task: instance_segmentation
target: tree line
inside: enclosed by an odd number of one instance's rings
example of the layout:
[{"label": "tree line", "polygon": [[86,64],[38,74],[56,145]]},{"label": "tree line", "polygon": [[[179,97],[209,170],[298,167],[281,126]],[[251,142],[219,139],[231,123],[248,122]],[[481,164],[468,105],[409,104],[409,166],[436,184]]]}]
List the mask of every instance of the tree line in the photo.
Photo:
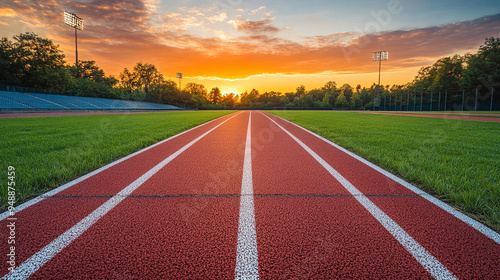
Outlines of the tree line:
[{"label": "tree line", "polygon": [[[85,96],[155,102],[195,108],[210,107],[279,107],[330,108],[370,108],[381,103],[377,98],[377,85],[373,84],[369,87],[353,86],[349,84],[338,85],[335,81],[329,81],[323,87],[308,90],[302,84],[293,92],[284,92],[269,91],[261,93],[256,89],[239,94],[235,93],[223,95],[217,86],[208,91],[203,84],[189,83],[181,90],[175,81],[167,79],[153,64],[138,62],[132,69],[124,68],[118,78],[106,76],[103,70],[97,66],[95,61],[79,61],[78,67],[67,63],[63,52],[51,40],[40,37],[33,33],[24,33],[13,37],[13,42],[6,38],[0,39],[0,84],[34,88],[55,91],[67,95]],[[482,86],[486,87],[498,85],[500,81],[500,38],[486,38],[484,43],[475,54],[456,55],[439,59],[433,65],[421,68],[413,81],[402,85],[380,85],[380,94],[386,96],[395,96],[404,91],[434,91]]]}]

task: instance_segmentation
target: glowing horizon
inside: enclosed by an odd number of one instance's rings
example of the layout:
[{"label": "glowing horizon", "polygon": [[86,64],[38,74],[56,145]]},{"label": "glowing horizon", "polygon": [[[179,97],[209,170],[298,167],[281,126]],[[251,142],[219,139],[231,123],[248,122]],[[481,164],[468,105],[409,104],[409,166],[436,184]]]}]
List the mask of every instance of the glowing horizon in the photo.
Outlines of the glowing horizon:
[{"label": "glowing horizon", "polygon": [[108,75],[117,77],[124,68],[132,68],[139,61],[154,64],[167,78],[177,82],[175,72],[184,73],[183,86],[190,82],[203,84],[208,89],[219,87],[222,93],[241,93],[255,88],[262,93],[268,91],[290,92],[303,85],[309,90],[321,87],[329,81],[334,81],[340,86],[345,83],[369,87],[378,80],[378,63],[372,62],[372,51],[389,50],[389,60],[382,63],[382,85],[403,84],[412,81],[421,67],[431,65],[440,57],[476,51],[486,37],[500,37],[500,8],[497,4],[481,0],[473,2],[444,0],[438,3],[425,0],[415,3],[409,0],[368,1],[362,0],[341,4],[325,0],[313,2],[259,0],[257,4],[240,1],[215,0],[211,2],[196,0],[188,1],[130,0],[126,2],[85,0],[74,2],[54,0],[47,3],[41,0],[19,0],[0,5],[0,36],[10,38],[23,32],[34,32],[59,44],[69,62],[74,60],[74,33],[62,21],[63,10],[73,12],[85,20],[85,30],[79,33],[79,59],[94,60]]}]

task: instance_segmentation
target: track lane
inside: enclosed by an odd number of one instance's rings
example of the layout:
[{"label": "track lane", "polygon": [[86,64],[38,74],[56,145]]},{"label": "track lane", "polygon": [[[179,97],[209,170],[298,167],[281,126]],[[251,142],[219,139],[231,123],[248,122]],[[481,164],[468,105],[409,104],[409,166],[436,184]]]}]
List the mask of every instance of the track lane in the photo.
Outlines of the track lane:
[{"label": "track lane", "polygon": [[[397,276],[404,278],[431,278],[430,274],[381,225],[375,218],[362,207],[350,193],[292,139],[263,115],[258,113],[254,115],[253,135],[258,135],[260,131],[275,131],[272,138],[260,147],[253,150],[255,202],[260,275],[264,279],[340,278],[344,277],[363,278],[393,278]],[[295,182],[289,181],[281,186],[278,193],[271,183],[281,182],[280,178],[289,176],[295,178]],[[269,168],[268,163],[273,161],[275,168]],[[279,166],[286,166],[291,168],[280,170]],[[321,176],[321,180],[317,180],[314,176]]]},{"label": "track lane", "polygon": [[[239,196],[242,174],[242,167],[232,171],[231,180],[220,192],[212,188],[200,188],[197,184],[201,183],[206,184],[210,173],[219,166],[225,166],[232,161],[242,165],[244,154],[239,153],[234,147],[245,143],[245,131],[248,121],[248,113],[241,113],[200,140],[161,169],[127,197],[33,275],[33,279],[45,279],[49,276],[57,275],[56,279],[77,278],[111,278],[120,277],[170,279],[227,279],[234,278],[238,224]],[[194,183],[185,185],[184,174],[176,174],[179,168],[187,172]],[[214,144],[222,142],[227,144],[218,147]],[[207,162],[202,158],[212,159]]]},{"label": "track lane", "polygon": [[[35,273],[32,279],[105,278],[132,279],[141,278],[176,279],[185,278],[235,279],[239,237],[238,220],[241,228],[241,205],[249,193],[242,190],[243,164],[248,146],[251,145],[252,181],[258,251],[258,275],[263,279],[348,278],[428,278],[432,277],[400,243],[359,203],[359,199],[351,194],[299,145],[263,115],[257,112],[252,112],[251,143],[245,144],[250,113],[244,112],[219,127],[181,153],[131,193],[124,196],[123,200]],[[415,193],[393,178],[389,177],[298,127],[271,115],[267,115],[298,137],[332,166],[336,165],[343,176],[349,178],[357,173],[361,180],[353,178],[354,184],[369,201],[385,213],[459,278],[499,279],[500,248],[497,243],[422,197],[424,193]],[[101,190],[89,180],[88,189],[75,185],[20,212],[30,223],[20,224],[20,244],[39,243],[25,247],[29,253],[41,247],[108,199],[119,189],[110,183],[110,190]],[[140,158],[146,161],[169,148],[164,148],[153,152],[150,157]],[[122,171],[113,171],[118,178],[132,174]]]},{"label": "track lane", "polygon": [[254,193],[257,195],[274,195],[315,194],[319,195],[324,194],[331,194],[346,195],[350,194],[342,187],[342,185],[329,175],[327,171],[322,168],[318,167],[317,162],[311,157],[298,145],[292,140],[278,127],[268,120],[258,112],[253,112],[253,118],[255,121],[252,128],[252,157],[254,161],[253,167],[254,181]]},{"label": "track lane", "polygon": [[[128,174],[120,172],[114,174],[115,168],[126,167],[134,164],[135,160],[160,153],[162,149],[168,152],[160,154],[169,157],[172,150],[168,145],[178,146],[180,142],[185,144],[235,115],[235,113],[212,121],[188,131],[177,135],[136,153],[122,161],[118,160],[116,165],[110,164],[111,168],[103,169],[98,173],[62,190],[48,198],[43,197],[35,199],[37,203],[15,214],[17,221],[18,243],[16,247],[16,264],[18,265],[46,246],[56,238],[68,230],[100,206],[119,190],[107,191],[102,192],[98,189],[105,189],[109,186],[116,180],[122,180],[126,182],[132,182],[140,176],[132,172]],[[96,183],[100,180],[93,177],[101,178],[96,193],[85,191],[85,185],[90,189],[95,189]],[[142,166],[136,163],[137,168],[143,170],[154,162],[150,160]],[[0,247],[5,253],[8,249],[8,245],[5,241]],[[5,229],[8,221],[4,219],[0,221],[0,225]],[[6,266],[2,266],[3,275],[8,272]],[[2,258],[6,263],[8,257],[4,254]],[[128,185],[124,184],[120,187],[124,188]],[[24,205],[31,205],[29,201]]]},{"label": "track lane", "polygon": [[[294,125],[275,116],[266,114],[295,135],[302,141],[311,148],[329,164],[337,169],[376,205],[397,223],[427,250],[441,262],[455,275],[459,278],[465,278],[478,277],[484,279],[494,279],[500,277],[500,245],[495,241],[422,197],[428,195],[422,192],[415,193],[406,187],[372,168],[310,133]],[[393,193],[408,193],[414,196],[393,197]],[[378,196],[370,196],[370,194],[378,194]],[[491,233],[495,236],[499,234]]]}]

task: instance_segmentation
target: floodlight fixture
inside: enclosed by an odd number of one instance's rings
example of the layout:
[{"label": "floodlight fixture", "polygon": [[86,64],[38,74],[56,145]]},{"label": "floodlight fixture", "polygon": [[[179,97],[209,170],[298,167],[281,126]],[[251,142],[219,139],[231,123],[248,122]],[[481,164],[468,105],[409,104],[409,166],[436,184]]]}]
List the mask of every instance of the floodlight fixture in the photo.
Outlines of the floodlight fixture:
[{"label": "floodlight fixture", "polygon": [[75,64],[77,68],[77,73],[78,71],[78,58],[77,37],[77,30],[83,30],[83,19],[77,16],[76,14],[65,11],[64,14],[64,23],[71,27],[75,29],[75,44],[76,62]]},{"label": "floodlight fixture", "polygon": [[373,108],[374,111],[376,101],[377,100],[379,99],[380,87],[381,68],[381,62],[384,60],[388,60],[388,51],[378,51],[372,53],[372,57],[373,61],[378,61],[379,63],[379,75],[378,79],[377,96],[375,101],[375,97],[374,99]]},{"label": "floodlight fixture", "polygon": [[180,79],[179,80],[179,90],[181,90],[181,79],[183,78],[183,74],[178,72],[176,74],[176,78]]},{"label": "floodlight fixture", "polygon": [[64,14],[64,22],[68,25],[74,28],[79,30],[83,30],[83,25],[84,27],[83,21],[84,20],[76,15],[76,14],[65,11]]},{"label": "floodlight fixture", "polygon": [[388,51],[380,51],[376,52],[373,52],[372,57],[373,55],[373,61],[377,61],[388,60]]}]

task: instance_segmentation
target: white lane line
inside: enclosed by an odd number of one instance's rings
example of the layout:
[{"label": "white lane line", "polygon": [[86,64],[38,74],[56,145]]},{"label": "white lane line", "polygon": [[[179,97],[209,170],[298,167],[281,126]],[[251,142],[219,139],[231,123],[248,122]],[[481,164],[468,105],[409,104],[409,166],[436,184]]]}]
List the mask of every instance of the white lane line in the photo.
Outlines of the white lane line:
[{"label": "white lane line", "polygon": [[311,134],[324,141],[347,154],[372,168],[382,174],[398,183],[417,194],[455,217],[463,222],[467,224],[491,239],[498,244],[500,244],[500,234],[494,231],[483,224],[458,211],[449,205],[416,187],[393,174],[370,162],[323,137],[311,131],[285,119],[276,117],[297,127]]},{"label": "white lane line", "polygon": [[318,155],[306,145],[291,133],[266,115],[262,114],[265,116],[279,127],[293,139],[303,148],[330,173],[336,180],[340,182],[369,213],[378,220],[405,249],[412,254],[415,259],[436,279],[456,279],[454,275],[434,257],[393,220],[372,202],[362,193],[346,179]]},{"label": "white lane line", "polygon": [[34,273],[46,263],[66,247],[107,213],[111,210],[135,190],[171,161],[194,144],[217,128],[239,114],[235,115],[227,119],[195,139],[171,155],[154,167],[133,182],[117,194],[111,198],[71,228],[55,239],[49,244],[33,255],[12,271],[2,277],[1,279],[26,279]]},{"label": "white lane line", "polygon": [[252,168],[251,155],[251,110],[250,112],[246,140],[241,193],[240,204],[238,236],[235,275],[235,279],[259,279],[256,231],[254,208],[253,193]]},{"label": "white lane line", "polygon": [[[208,124],[226,116],[221,117],[197,126],[163,140],[157,143],[140,150],[106,165],[85,175],[78,178],[59,187],[45,193],[22,204],[15,207],[15,212],[17,213],[31,206],[68,188],[79,183],[84,180],[110,168],[130,158],[175,138],[200,127]],[[9,211],[6,211],[0,214],[0,221],[1,221],[9,216]]]}]

